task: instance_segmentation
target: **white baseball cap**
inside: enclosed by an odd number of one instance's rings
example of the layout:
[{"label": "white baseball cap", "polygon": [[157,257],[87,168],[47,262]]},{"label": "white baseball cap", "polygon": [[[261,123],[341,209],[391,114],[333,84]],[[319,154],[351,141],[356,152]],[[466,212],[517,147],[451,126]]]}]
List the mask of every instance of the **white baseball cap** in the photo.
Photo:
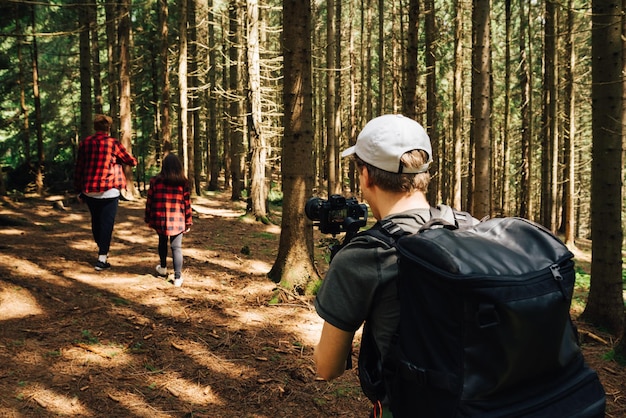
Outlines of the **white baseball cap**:
[{"label": "white baseball cap", "polygon": [[[355,145],[343,151],[341,156],[346,157],[354,154],[367,163],[387,172],[416,174],[426,172],[432,160],[432,149],[429,137],[422,126],[417,122],[400,114],[386,114],[370,120],[359,134]],[[420,167],[408,169],[402,165],[400,161],[403,154],[413,150],[424,150],[428,155],[428,162]]]}]

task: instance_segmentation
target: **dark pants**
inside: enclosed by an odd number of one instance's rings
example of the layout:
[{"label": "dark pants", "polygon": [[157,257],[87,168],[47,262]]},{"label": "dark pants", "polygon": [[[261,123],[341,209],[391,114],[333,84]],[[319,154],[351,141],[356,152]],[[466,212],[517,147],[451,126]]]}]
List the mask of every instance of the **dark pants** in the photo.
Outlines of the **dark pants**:
[{"label": "dark pants", "polygon": [[91,214],[91,224],[93,236],[98,248],[98,255],[107,255],[109,251],[119,201],[119,197],[113,198],[101,199],[84,196]]},{"label": "dark pants", "polygon": [[159,238],[158,250],[160,261],[160,267],[167,267],[168,243],[168,237],[171,246],[174,272],[174,278],[177,279],[181,277],[181,272],[183,264],[182,245],[183,232],[174,236],[169,236],[158,234]]}]

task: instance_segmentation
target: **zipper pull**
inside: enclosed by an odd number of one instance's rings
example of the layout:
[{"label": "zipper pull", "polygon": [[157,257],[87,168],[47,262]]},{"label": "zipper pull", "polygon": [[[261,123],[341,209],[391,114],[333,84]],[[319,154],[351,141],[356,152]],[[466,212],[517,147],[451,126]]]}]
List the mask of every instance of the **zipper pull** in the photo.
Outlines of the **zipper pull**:
[{"label": "zipper pull", "polygon": [[567,296],[563,283],[563,277],[560,272],[560,267],[556,264],[554,264],[550,266],[550,270],[553,276],[553,278],[557,283],[558,284],[562,294],[564,300],[568,300]]}]

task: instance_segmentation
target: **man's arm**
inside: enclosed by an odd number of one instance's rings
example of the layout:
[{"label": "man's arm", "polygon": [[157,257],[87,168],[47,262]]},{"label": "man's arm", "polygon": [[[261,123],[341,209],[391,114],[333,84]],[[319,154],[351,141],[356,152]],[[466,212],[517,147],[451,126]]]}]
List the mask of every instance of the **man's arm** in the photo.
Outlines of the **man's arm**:
[{"label": "man's arm", "polygon": [[315,349],[314,358],[317,369],[317,374],[325,380],[331,380],[342,375],[346,368],[346,361],[350,352],[354,335],[353,332],[344,331],[326,322],[324,322],[322,331],[319,342]]},{"label": "man's arm", "polygon": [[117,148],[114,154],[119,161],[116,162],[125,164],[133,167],[137,165],[137,160],[134,156],[130,155],[124,146],[120,142],[116,140],[116,144]]}]

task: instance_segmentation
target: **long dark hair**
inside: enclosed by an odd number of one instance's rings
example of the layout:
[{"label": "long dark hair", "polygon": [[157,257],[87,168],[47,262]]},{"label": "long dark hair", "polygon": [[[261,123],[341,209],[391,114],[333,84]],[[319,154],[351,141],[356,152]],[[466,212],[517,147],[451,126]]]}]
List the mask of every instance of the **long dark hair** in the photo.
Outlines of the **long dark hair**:
[{"label": "long dark hair", "polygon": [[162,168],[159,177],[163,179],[164,183],[172,185],[186,185],[188,182],[188,180],[184,173],[183,167],[181,162],[177,155],[172,153],[168,153],[165,157],[162,164]]}]

